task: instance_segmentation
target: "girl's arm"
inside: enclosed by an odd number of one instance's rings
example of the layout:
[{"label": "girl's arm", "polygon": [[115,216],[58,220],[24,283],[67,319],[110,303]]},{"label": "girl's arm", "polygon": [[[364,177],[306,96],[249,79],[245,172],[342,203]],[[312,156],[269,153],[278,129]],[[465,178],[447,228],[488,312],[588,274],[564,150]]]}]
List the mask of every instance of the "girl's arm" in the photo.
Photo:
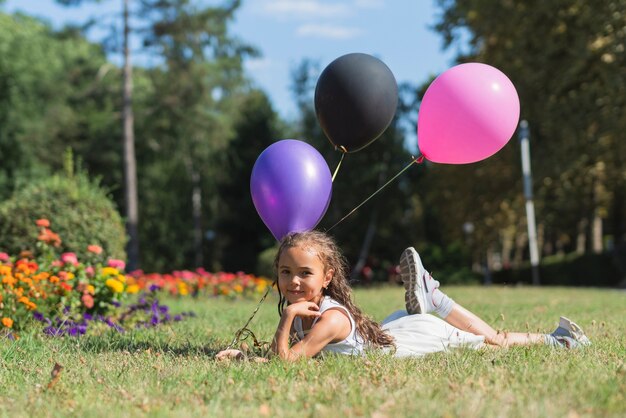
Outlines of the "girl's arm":
[{"label": "girl's arm", "polygon": [[[347,316],[343,313],[334,309],[327,310],[320,316],[317,305],[311,302],[301,302],[290,305],[284,310],[271,346],[272,351],[278,355],[283,359],[293,361],[301,357],[312,357],[317,354],[328,344],[335,340],[343,340],[348,336],[351,330],[351,325]],[[290,330],[296,316],[307,318],[319,318],[315,325],[305,337],[290,348],[289,343]]]}]

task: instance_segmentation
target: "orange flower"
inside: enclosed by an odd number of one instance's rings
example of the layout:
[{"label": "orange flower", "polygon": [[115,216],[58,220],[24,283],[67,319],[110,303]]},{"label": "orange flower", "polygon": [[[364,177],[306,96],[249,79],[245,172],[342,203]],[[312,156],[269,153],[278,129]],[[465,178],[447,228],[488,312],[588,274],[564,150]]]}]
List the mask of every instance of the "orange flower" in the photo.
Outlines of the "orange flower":
[{"label": "orange flower", "polygon": [[11,318],[5,317],[3,318],[2,319],[2,323],[5,327],[10,328],[11,328],[13,324],[13,320]]},{"label": "orange flower", "polygon": [[59,247],[62,241],[61,240],[58,234],[57,234],[46,228],[42,228],[42,229],[37,239],[46,243],[52,245],[56,247]]},{"label": "orange flower", "polygon": [[48,220],[44,218],[36,220],[36,225],[40,227],[46,227],[46,228],[50,226],[50,224],[49,220]]},{"label": "orange flower", "polygon": [[17,281],[16,280],[13,276],[7,275],[2,279],[2,283],[12,287],[16,284]]},{"label": "orange flower", "polygon": [[28,259],[33,258],[33,254],[31,251],[27,250],[24,250],[20,252],[19,257],[24,259]]},{"label": "orange flower", "polygon": [[90,252],[97,255],[101,254],[103,251],[102,247],[101,247],[97,245],[89,245],[87,248],[88,252]]}]

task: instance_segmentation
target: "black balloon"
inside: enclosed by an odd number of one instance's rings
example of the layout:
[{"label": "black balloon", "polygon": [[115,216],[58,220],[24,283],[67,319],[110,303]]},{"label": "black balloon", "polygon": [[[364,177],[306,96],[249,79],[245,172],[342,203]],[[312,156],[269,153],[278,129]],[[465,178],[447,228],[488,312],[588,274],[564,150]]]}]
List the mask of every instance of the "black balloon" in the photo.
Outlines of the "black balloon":
[{"label": "black balloon", "polygon": [[395,114],[398,101],[398,90],[396,81],[392,72],[382,61],[369,55],[361,53],[352,53],[337,58],[324,69],[317,82],[314,101],[317,118],[321,127],[328,138],[335,146],[347,152],[354,152],[362,149],[377,139],[389,125]]}]

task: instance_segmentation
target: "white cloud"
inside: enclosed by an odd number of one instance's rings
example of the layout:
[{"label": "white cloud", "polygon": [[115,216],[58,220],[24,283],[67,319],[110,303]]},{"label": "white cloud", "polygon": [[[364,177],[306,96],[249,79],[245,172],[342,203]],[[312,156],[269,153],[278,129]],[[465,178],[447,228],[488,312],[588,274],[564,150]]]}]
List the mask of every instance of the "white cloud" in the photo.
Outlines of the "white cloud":
[{"label": "white cloud", "polygon": [[269,14],[279,17],[293,16],[297,17],[314,18],[322,17],[327,18],[339,17],[349,14],[349,8],[346,4],[328,3],[322,2],[315,0],[270,0],[264,4],[264,11]]},{"label": "white cloud", "polygon": [[296,32],[298,36],[305,37],[313,37],[335,39],[349,39],[357,37],[361,34],[361,29],[329,25],[306,24],[299,27]]}]

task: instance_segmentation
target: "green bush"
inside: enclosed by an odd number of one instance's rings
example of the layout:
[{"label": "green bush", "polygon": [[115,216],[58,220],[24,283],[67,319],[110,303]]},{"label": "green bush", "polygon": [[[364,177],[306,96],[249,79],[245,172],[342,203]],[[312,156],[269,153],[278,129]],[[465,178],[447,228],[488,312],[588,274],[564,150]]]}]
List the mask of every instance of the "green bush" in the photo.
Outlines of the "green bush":
[{"label": "green bush", "polygon": [[16,190],[9,200],[0,203],[0,251],[16,254],[23,250],[37,251],[34,245],[40,229],[34,224],[37,219],[48,219],[51,223],[51,229],[63,239],[58,251],[76,253],[80,259],[87,255],[87,246],[93,244],[101,246],[110,257],[126,260],[125,250],[126,236],[123,222],[111,199],[107,195],[106,191],[96,182],[91,181],[83,171],[74,174],[71,164],[65,175],[55,175],[27,185]]},{"label": "green bush", "polygon": [[256,274],[273,280],[275,277],[274,260],[278,250],[278,244],[266,249],[260,253],[257,259],[257,268]]}]

